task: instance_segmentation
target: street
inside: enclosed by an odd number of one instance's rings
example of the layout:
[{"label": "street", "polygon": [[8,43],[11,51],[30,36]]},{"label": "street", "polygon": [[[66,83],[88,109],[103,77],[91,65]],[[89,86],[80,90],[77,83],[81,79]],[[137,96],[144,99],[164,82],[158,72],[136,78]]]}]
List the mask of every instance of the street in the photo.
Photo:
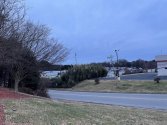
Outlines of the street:
[{"label": "street", "polygon": [[162,109],[163,111],[163,109],[167,110],[167,94],[134,94],[116,93],[103,93],[85,92],[78,92],[66,91],[48,90],[48,93],[52,100],[56,99],[55,100],[59,99],[66,100],[75,101],[86,102],[103,104],[112,105],[128,106],[132,107],[141,108]]},{"label": "street", "polygon": [[[121,78],[121,80],[152,80],[152,82],[157,75],[157,73],[137,73],[139,74],[134,74],[124,75],[120,76]],[[112,77],[110,78],[100,78],[103,80],[113,80],[116,78]],[[163,76],[159,77],[162,79],[160,80],[167,80],[167,77]]]}]

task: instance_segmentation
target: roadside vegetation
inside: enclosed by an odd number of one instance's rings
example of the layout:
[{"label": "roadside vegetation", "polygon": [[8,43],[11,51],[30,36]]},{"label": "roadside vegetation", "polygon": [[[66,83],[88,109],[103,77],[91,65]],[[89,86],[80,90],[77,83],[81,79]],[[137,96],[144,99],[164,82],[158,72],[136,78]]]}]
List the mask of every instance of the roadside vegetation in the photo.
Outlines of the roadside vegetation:
[{"label": "roadside vegetation", "polygon": [[33,98],[28,98],[30,99],[12,100],[2,100],[1,99],[0,104],[2,104],[6,107],[5,112],[6,124],[21,125],[93,125],[91,124],[98,125],[166,125],[167,121],[167,112],[165,111],[151,110],[140,109],[128,108],[116,106],[108,106],[92,104],[63,102],[55,102],[48,100],[39,99]]},{"label": "roadside vegetation", "polygon": [[68,90],[80,91],[84,91],[101,92],[115,92],[138,93],[167,93],[167,81],[162,81],[159,83],[157,83],[153,81],[122,81],[106,80],[102,80],[98,81],[98,84],[96,83],[97,81],[95,80],[86,80],[82,82]]},{"label": "roadside vegetation", "polygon": [[106,76],[108,72],[107,71],[103,66],[99,65],[76,65],[78,66],[73,66],[73,67],[68,69],[67,72],[66,72],[62,75],[60,76],[62,77],[52,79],[51,81],[52,83],[50,87],[55,88],[55,87],[58,88],[70,88],[76,85],[80,82],[88,79],[93,79],[97,78],[96,79],[100,77],[104,77]]}]

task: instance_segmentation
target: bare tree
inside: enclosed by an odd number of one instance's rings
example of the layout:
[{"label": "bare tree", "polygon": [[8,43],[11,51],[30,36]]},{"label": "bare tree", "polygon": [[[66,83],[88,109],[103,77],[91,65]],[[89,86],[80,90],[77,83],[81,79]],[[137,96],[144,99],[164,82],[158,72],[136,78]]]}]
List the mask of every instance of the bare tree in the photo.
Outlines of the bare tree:
[{"label": "bare tree", "polygon": [[[14,38],[17,38],[17,42],[20,43],[21,47],[19,50],[21,50],[21,48],[27,49],[28,50],[26,54],[28,55],[32,53],[33,57],[39,62],[44,60],[53,63],[59,63],[63,61],[66,57],[68,55],[68,51],[67,50],[64,46],[54,39],[53,38],[49,38],[49,31],[47,27],[43,25],[35,25],[31,23],[26,23],[20,33],[16,34],[19,35]],[[15,72],[15,89],[17,92],[18,85],[20,81],[24,79],[27,75],[27,71],[25,70],[24,69],[24,65],[20,62],[19,62],[17,58],[22,58],[22,56],[16,56],[18,57],[14,60],[17,60],[15,65],[17,68],[17,72]],[[27,64],[31,64],[31,60],[30,62],[28,59]],[[25,58],[21,59],[24,60],[24,59]],[[19,52],[22,53],[24,52]],[[31,68],[30,66],[29,68]]]},{"label": "bare tree", "polygon": [[18,86],[21,80],[22,80],[28,75],[27,68],[30,69],[34,66],[32,62],[33,61],[26,58],[30,57],[33,57],[37,62],[45,60],[46,61],[53,63],[59,63],[61,62],[67,57],[68,53],[67,49],[60,43],[56,40],[55,39],[50,37],[50,30],[44,25],[34,24],[31,22],[25,20],[25,8],[22,0],[1,0],[0,3],[0,65],[4,65],[4,64],[9,67],[10,67],[10,71],[15,80],[15,90],[18,91]]},{"label": "bare tree", "polygon": [[14,59],[16,59],[16,63],[12,65],[11,71],[12,73],[13,78],[14,76],[15,82],[15,91],[18,91],[19,83],[27,77],[31,75],[35,72],[38,71],[38,67],[37,63],[38,64],[36,59],[31,51],[30,51],[25,48],[26,49],[21,49],[19,56],[16,56],[18,57]]},{"label": "bare tree", "polygon": [[19,29],[24,23],[25,19],[25,7],[22,0],[1,0],[0,3],[0,37],[2,37],[8,39],[12,37],[13,37],[13,36]]},{"label": "bare tree", "polygon": [[42,61],[43,60],[53,63],[58,63],[64,61],[65,58],[67,57],[68,53],[67,49],[61,44],[56,40],[54,38],[50,38],[49,36],[50,34],[50,30],[44,25],[36,25],[30,22],[26,22],[21,32],[18,36],[19,38],[19,42],[22,43],[23,46],[31,50],[34,54],[38,61]]}]

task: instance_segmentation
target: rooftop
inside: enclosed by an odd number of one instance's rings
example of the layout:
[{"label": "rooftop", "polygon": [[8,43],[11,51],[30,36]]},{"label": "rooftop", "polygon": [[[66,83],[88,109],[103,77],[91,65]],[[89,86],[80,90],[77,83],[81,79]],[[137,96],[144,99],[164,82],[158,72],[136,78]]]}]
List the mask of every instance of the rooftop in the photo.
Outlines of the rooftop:
[{"label": "rooftop", "polygon": [[155,60],[158,62],[167,62],[167,55],[159,55],[155,57]]}]

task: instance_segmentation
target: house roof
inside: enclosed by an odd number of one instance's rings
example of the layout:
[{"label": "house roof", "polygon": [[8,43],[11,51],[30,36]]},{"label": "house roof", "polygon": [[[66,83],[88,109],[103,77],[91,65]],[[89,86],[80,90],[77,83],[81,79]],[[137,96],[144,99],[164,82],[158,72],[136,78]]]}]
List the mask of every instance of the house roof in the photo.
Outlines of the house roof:
[{"label": "house roof", "polygon": [[158,55],[160,56],[156,56],[155,59],[157,62],[167,62],[167,55]]}]

